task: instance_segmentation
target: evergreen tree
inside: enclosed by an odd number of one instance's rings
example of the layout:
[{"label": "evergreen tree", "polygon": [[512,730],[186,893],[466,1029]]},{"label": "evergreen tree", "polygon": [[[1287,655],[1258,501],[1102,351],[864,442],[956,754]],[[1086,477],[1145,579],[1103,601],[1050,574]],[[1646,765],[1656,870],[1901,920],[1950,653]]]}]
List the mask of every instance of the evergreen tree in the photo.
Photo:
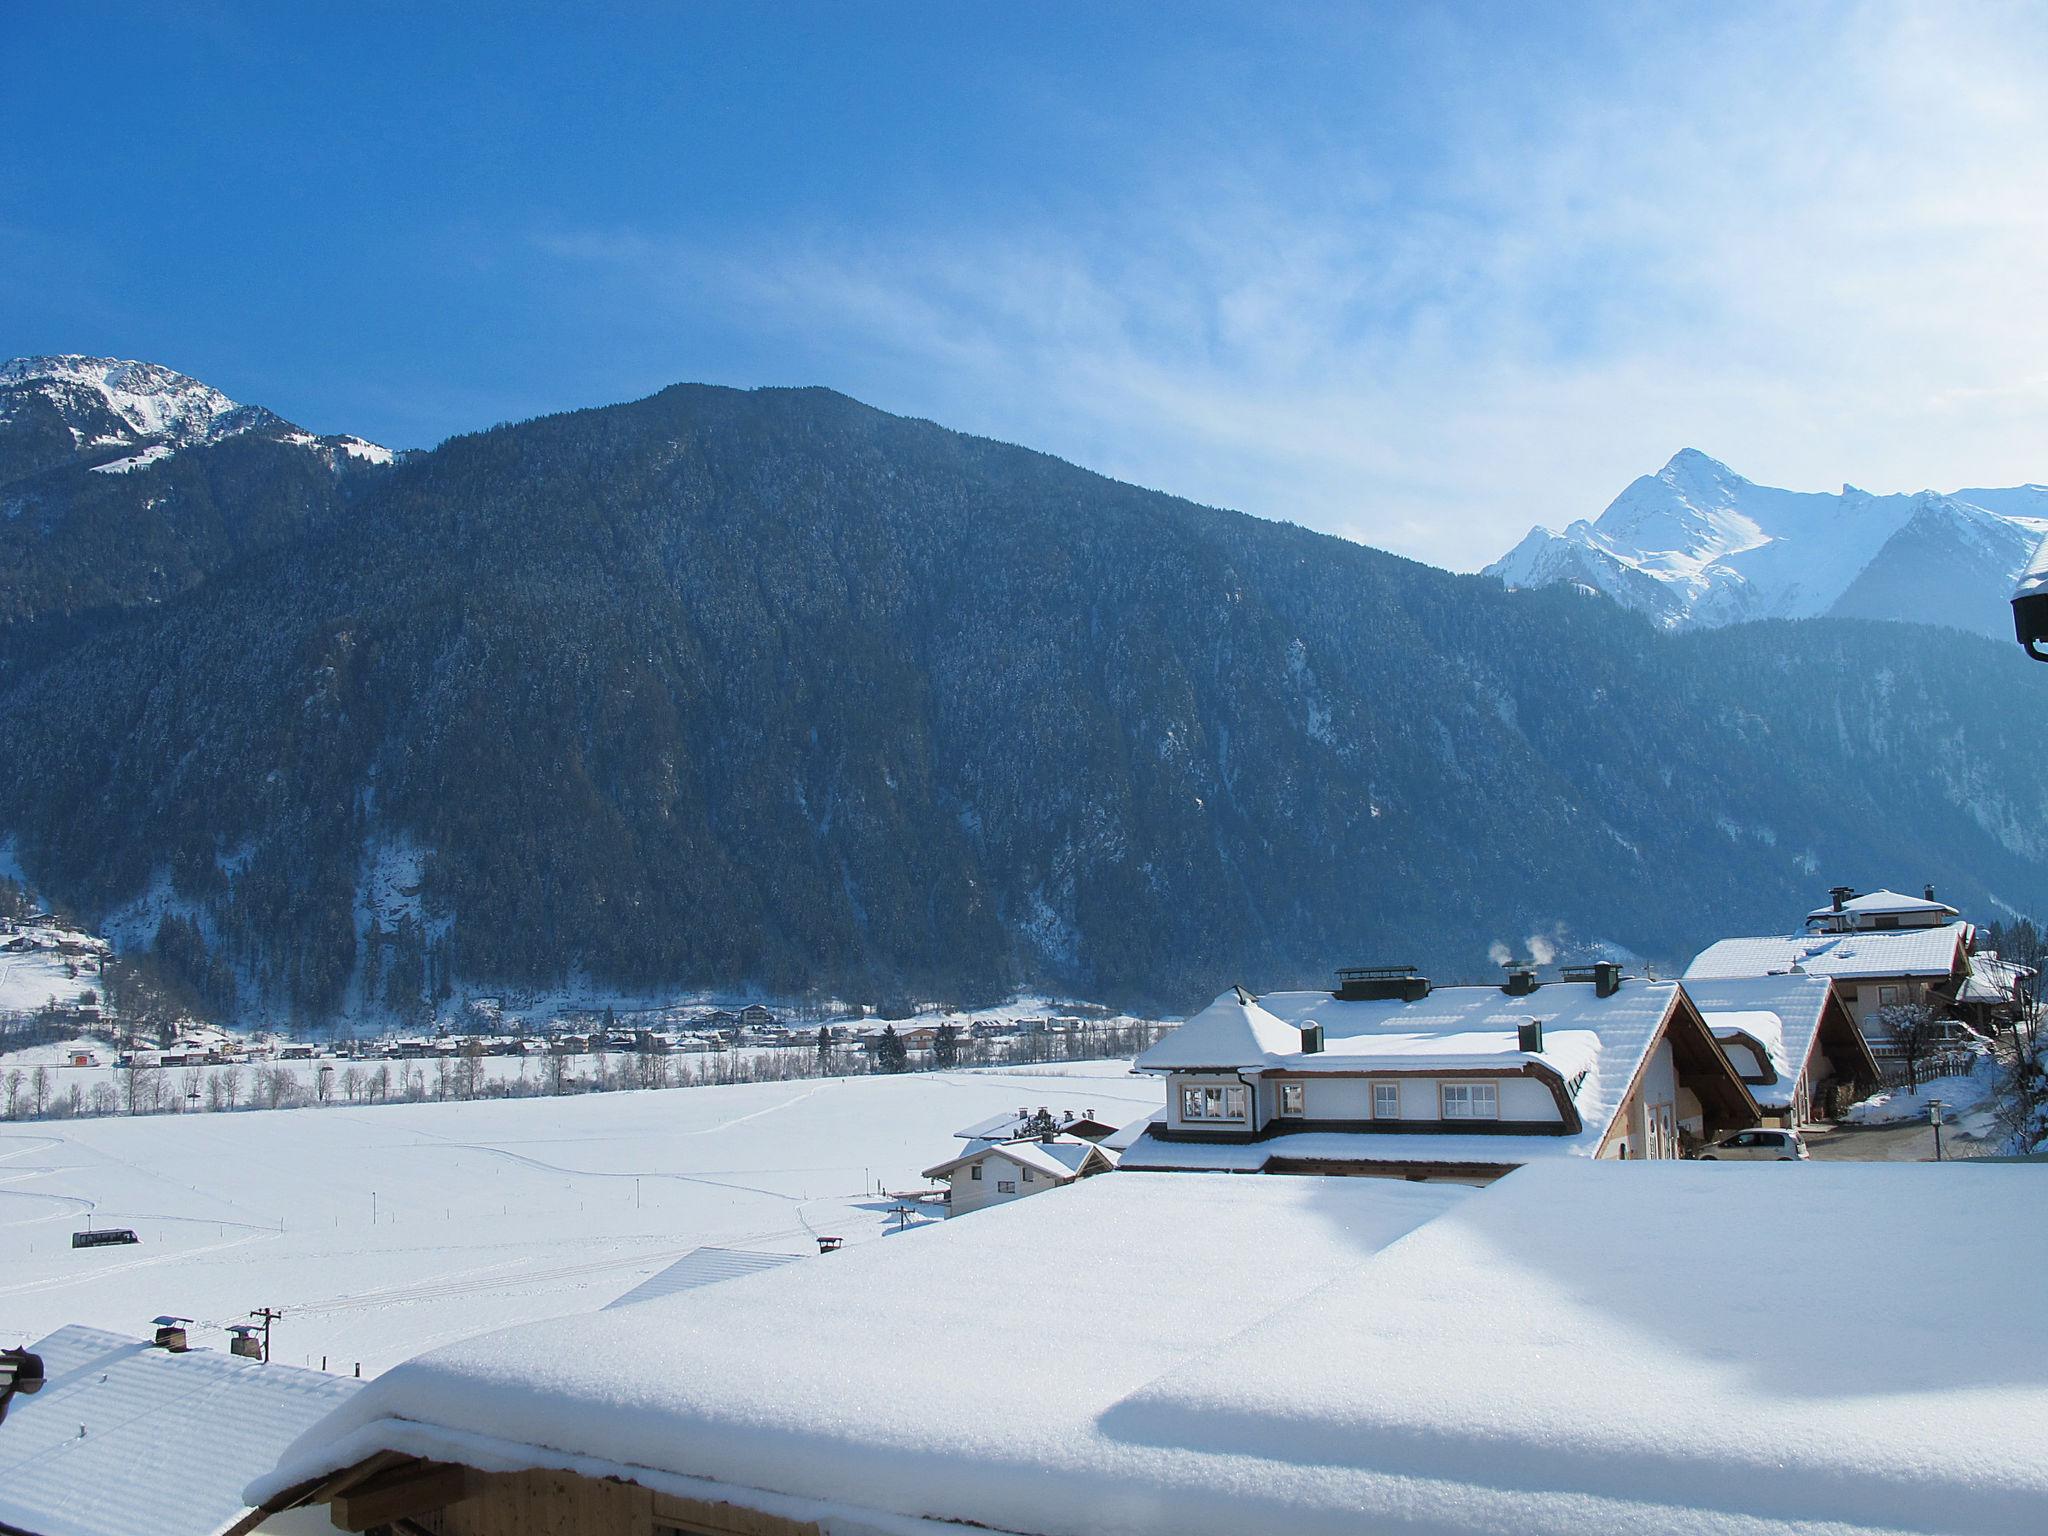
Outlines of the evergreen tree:
[{"label": "evergreen tree", "polygon": [[818,1070],[822,1074],[828,1071],[831,1063],[832,1044],[829,1027],[821,1026],[818,1031],[816,1039],[816,1057]]},{"label": "evergreen tree", "polygon": [[886,1025],[878,1042],[876,1054],[877,1070],[889,1073],[900,1073],[906,1071],[908,1066],[908,1056],[906,1047],[891,1025]]},{"label": "evergreen tree", "polygon": [[951,1067],[958,1061],[958,1029],[949,1021],[941,1024],[935,1032],[933,1046],[933,1065],[940,1067]]}]

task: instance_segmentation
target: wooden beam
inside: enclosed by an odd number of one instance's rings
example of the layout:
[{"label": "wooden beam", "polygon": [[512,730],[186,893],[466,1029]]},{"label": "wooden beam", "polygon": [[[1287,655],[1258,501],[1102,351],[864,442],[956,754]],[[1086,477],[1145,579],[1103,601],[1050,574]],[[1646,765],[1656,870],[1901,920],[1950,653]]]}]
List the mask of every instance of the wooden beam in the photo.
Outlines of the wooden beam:
[{"label": "wooden beam", "polygon": [[415,1460],[354,1485],[333,1499],[330,1508],[332,1523],[342,1530],[359,1533],[415,1515],[435,1511],[468,1496],[471,1470],[459,1465]]}]

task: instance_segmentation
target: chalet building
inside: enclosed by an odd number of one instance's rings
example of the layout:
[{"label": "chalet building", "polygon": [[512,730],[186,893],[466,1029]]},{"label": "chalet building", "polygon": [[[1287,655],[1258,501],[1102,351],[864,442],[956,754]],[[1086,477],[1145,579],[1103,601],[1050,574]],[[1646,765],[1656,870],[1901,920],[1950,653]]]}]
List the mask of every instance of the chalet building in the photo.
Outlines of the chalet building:
[{"label": "chalet building", "polygon": [[924,1178],[949,1184],[948,1214],[955,1216],[1050,1190],[1096,1174],[1112,1171],[1118,1164],[1117,1154],[1081,1137],[1054,1133],[1010,1141],[976,1141],[960,1156],[923,1171]]},{"label": "chalet building", "polygon": [[1722,939],[1701,952],[1686,969],[1684,979],[1689,983],[1753,977],[1804,974],[1832,978],[1838,995],[1874,1052],[1882,1057],[1891,1047],[1879,1012],[1895,1004],[1925,1004],[1944,1014],[1953,1010],[1971,973],[1970,950],[1975,930],[1965,921],[1904,924],[1888,931],[1875,928],[1825,929],[1789,935]]},{"label": "chalet building", "polygon": [[1137,1057],[1136,1067],[1168,1078],[1166,1109],[1125,1152],[1121,1166],[1137,1169],[1374,1175],[1484,1183],[1528,1161],[1552,1157],[1670,1159],[1721,1133],[1760,1124],[1761,1110],[1681,985],[1624,977],[1618,966],[1603,965],[1544,984],[1528,969],[1512,971],[1503,985],[1434,986],[1407,966],[1340,971],[1337,990],[1254,995],[1237,987]]},{"label": "chalet building", "polygon": [[1928,885],[1921,899],[1887,890],[1858,895],[1851,887],[1841,886],[1831,890],[1831,903],[1807,914],[1806,925],[1816,931],[1834,933],[1888,931],[1906,928],[1942,927],[1959,919],[1960,911],[1935,899],[1933,885]]},{"label": "chalet building", "polygon": [[1800,974],[1686,982],[1684,987],[1720,1046],[1757,1103],[1767,1125],[1794,1128],[1840,1117],[1849,1105],[1873,1093],[1883,1080],[1878,1062],[1828,977]]}]

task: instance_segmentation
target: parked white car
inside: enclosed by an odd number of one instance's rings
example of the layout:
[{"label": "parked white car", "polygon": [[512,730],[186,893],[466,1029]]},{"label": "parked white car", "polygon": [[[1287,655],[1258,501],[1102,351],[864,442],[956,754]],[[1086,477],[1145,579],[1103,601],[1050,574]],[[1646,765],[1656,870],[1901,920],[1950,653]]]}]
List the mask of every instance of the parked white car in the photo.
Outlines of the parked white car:
[{"label": "parked white car", "polygon": [[1729,1133],[1698,1153],[1698,1160],[1775,1160],[1787,1161],[1808,1160],[1809,1154],[1802,1137],[1796,1130],[1759,1128]]}]

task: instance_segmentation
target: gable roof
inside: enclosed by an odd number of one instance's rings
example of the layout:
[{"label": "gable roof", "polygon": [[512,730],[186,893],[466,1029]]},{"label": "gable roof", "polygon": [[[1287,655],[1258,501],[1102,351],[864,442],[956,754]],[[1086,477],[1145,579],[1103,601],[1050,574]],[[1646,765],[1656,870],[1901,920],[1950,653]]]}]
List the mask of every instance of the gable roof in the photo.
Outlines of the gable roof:
[{"label": "gable roof", "polygon": [[1800,1075],[1809,1068],[1830,1009],[1836,1010],[1841,1026],[1832,1055],[1849,1052],[1855,1061],[1834,1060],[1839,1075],[1875,1084],[1881,1073],[1866,1041],[1856,1029],[1828,976],[1798,972],[1776,975],[1688,980],[1683,984],[1718,1041],[1746,1035],[1765,1049],[1776,1081],[1749,1084],[1758,1106],[1775,1112],[1791,1108]]},{"label": "gable roof", "polygon": [[962,1155],[925,1170],[921,1176],[927,1178],[946,1177],[956,1170],[994,1155],[1000,1155],[1021,1166],[1031,1168],[1061,1182],[1077,1177],[1091,1160],[1091,1154],[1107,1168],[1118,1166],[1118,1154],[1084,1138],[1060,1136],[1049,1141],[1041,1139],[987,1142],[972,1147]]},{"label": "gable roof", "polygon": [[1965,955],[1973,930],[1968,923],[1955,922],[1926,928],[1725,938],[1703,950],[1686,969],[1685,981],[1756,977],[1797,972],[1848,979],[1895,976],[1947,977]]},{"label": "gable roof", "polygon": [[47,1382],[39,1393],[14,1399],[0,1431],[0,1524],[44,1536],[130,1536],[143,1530],[165,1536],[212,1536],[235,1523],[246,1509],[241,1490],[296,1438],[367,1385],[360,1381],[205,1349],[173,1354],[138,1339],[77,1325],[62,1328],[32,1347],[43,1358]]}]

